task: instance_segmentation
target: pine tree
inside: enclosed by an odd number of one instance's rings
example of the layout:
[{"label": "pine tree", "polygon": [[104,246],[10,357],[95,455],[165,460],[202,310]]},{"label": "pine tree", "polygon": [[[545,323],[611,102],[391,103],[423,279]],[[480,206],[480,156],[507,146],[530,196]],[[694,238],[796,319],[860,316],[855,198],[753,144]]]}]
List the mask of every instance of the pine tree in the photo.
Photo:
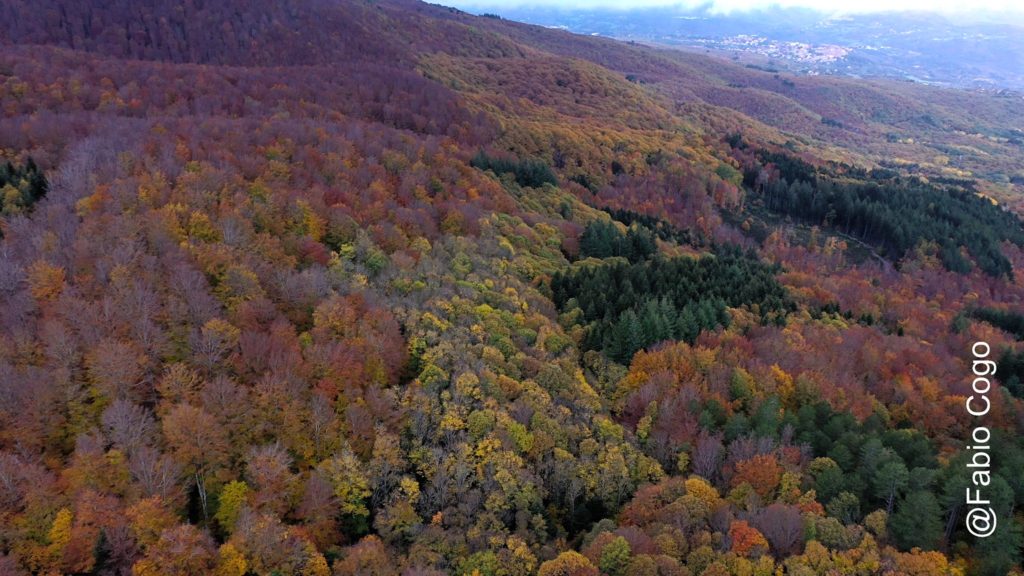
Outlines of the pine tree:
[{"label": "pine tree", "polygon": [[910,494],[905,498],[890,519],[889,526],[890,531],[900,548],[906,550],[916,547],[926,550],[935,549],[943,532],[943,523],[941,519],[941,509],[936,498],[931,492],[923,491],[918,491]]},{"label": "pine tree", "polygon": [[691,343],[695,341],[700,329],[696,318],[693,313],[691,306],[687,305],[683,309],[677,318],[676,332],[678,339]]}]

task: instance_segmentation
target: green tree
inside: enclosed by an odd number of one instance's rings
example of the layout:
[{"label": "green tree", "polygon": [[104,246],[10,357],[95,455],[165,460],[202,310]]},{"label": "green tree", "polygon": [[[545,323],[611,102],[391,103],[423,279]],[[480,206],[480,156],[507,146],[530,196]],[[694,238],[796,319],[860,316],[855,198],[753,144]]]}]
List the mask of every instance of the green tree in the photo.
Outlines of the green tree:
[{"label": "green tree", "polygon": [[624,537],[618,536],[604,547],[601,552],[599,563],[599,567],[602,573],[612,576],[623,576],[629,563],[631,553],[631,549],[629,544]]},{"label": "green tree", "polygon": [[941,508],[936,498],[931,492],[923,491],[911,492],[900,504],[895,513],[891,515],[889,522],[889,531],[897,545],[902,549],[907,550],[916,547],[926,550],[934,550],[943,534],[943,523],[941,517]]},{"label": "green tree", "polygon": [[843,472],[836,462],[830,458],[824,457],[814,459],[809,467],[809,471],[814,479],[814,486],[818,497],[823,501],[829,501],[842,491],[844,483]]},{"label": "green tree", "polygon": [[232,481],[225,486],[220,495],[217,512],[215,513],[214,518],[220,527],[225,533],[230,534],[233,532],[237,520],[242,509],[247,503],[250,492],[248,485],[244,482],[240,481]]},{"label": "green tree", "polygon": [[366,502],[371,495],[370,482],[364,466],[350,449],[344,448],[340,454],[322,462],[318,468],[334,489],[334,495],[339,503],[339,513],[348,521],[351,531],[357,533],[364,533],[368,527],[367,523],[370,513]]},{"label": "green tree", "polygon": [[860,515],[860,502],[856,495],[844,491],[837,495],[828,502],[826,509],[830,516],[834,517],[844,524],[851,524],[857,521]]},{"label": "green tree", "polygon": [[872,479],[872,483],[874,490],[874,495],[886,503],[886,513],[891,513],[896,499],[907,487],[909,480],[909,473],[902,461],[892,460],[880,466]]}]

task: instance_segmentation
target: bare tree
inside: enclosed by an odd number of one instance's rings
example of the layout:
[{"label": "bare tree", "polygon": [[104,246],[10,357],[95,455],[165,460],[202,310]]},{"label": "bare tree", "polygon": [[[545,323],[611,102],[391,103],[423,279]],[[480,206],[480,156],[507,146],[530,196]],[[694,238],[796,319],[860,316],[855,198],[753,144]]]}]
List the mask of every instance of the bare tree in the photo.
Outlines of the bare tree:
[{"label": "bare tree", "polygon": [[721,460],[723,452],[723,445],[719,435],[710,435],[703,431],[698,438],[693,452],[692,465],[695,473],[709,480],[714,481],[719,474],[719,464]]},{"label": "bare tree", "polygon": [[129,461],[129,470],[133,478],[139,485],[144,495],[148,497],[158,496],[168,503],[176,502],[184,495],[179,484],[182,472],[180,468],[171,457],[162,454],[154,448],[147,446],[143,446],[134,453]]},{"label": "bare tree", "polygon": [[103,413],[101,420],[108,439],[130,456],[140,448],[150,444],[155,428],[155,423],[148,410],[122,399],[117,399]]},{"label": "bare tree", "polygon": [[799,553],[803,543],[804,527],[800,510],[794,507],[781,504],[773,504],[757,512],[751,519],[751,524],[763,534],[777,555],[786,556]]}]

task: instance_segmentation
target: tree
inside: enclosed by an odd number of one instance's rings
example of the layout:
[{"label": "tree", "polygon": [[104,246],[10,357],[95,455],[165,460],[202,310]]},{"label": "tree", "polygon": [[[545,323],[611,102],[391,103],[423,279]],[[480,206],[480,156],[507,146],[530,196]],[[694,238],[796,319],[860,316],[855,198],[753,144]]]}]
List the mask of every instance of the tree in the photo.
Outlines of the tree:
[{"label": "tree", "polygon": [[186,576],[213,573],[217,565],[217,557],[212,538],[205,532],[187,524],[165,530],[155,544],[149,547],[144,557],[134,564],[131,571],[136,576]]},{"label": "tree", "polygon": [[[1012,512],[1016,502],[1011,484],[1004,476],[1007,472],[1003,472],[994,476],[986,492],[992,501],[993,508],[999,521],[997,529],[990,537],[981,539],[976,548],[979,572],[987,576],[998,574],[1011,570],[1011,566],[1019,565],[1022,557],[1022,544],[1024,544],[1024,529]],[[1004,449],[1003,462],[1012,461],[1014,451],[1008,447]]]},{"label": "tree", "polygon": [[567,551],[559,554],[556,558],[547,561],[541,564],[538,573],[539,576],[598,576],[599,572],[597,568],[592,564],[588,558],[577,552],[573,551]]},{"label": "tree", "polygon": [[393,496],[391,500],[378,515],[373,525],[381,535],[390,542],[400,542],[412,539],[422,523],[421,519],[416,509],[420,496],[420,489],[417,481],[410,477],[403,477],[399,482],[399,488]]},{"label": "tree", "polygon": [[339,513],[347,519],[353,532],[360,533],[366,529],[366,523],[370,513],[367,506],[368,500],[372,493],[370,489],[370,482],[363,465],[349,448],[344,448],[339,454],[323,462],[318,466],[318,470],[333,487],[334,495],[339,505]]},{"label": "tree", "polygon": [[221,529],[227,534],[233,532],[237,520],[244,506],[247,506],[249,498],[250,492],[248,485],[245,482],[235,481],[227,483],[221,492],[218,502],[218,507],[214,517]]},{"label": "tree", "polygon": [[56,563],[61,559],[65,548],[71,540],[71,535],[73,517],[71,511],[67,508],[62,508],[58,512],[52,524],[47,536],[49,543],[49,547],[48,551]]},{"label": "tree", "polygon": [[920,548],[924,550],[931,550],[936,547],[943,533],[943,524],[941,518],[941,509],[936,498],[932,493],[924,491],[917,491],[911,493],[901,502],[896,511],[889,519],[889,530],[896,544],[902,549]]},{"label": "tree", "polygon": [[397,576],[398,571],[394,566],[390,554],[380,539],[373,535],[362,538],[359,543],[346,549],[342,558],[335,562],[332,573],[336,576]]},{"label": "tree", "polygon": [[326,576],[327,568],[322,556],[296,531],[285,525],[276,517],[249,509],[244,509],[238,518],[231,541],[245,557],[251,572],[259,574],[299,574],[305,576]]},{"label": "tree", "polygon": [[813,525],[814,538],[829,549],[847,550],[853,547],[856,543],[855,537],[837,518],[817,516],[813,518]]},{"label": "tree", "polygon": [[103,413],[101,420],[108,438],[129,456],[133,454],[140,448],[149,444],[155,431],[155,423],[148,411],[125,400],[119,399],[113,402]]},{"label": "tree", "polygon": [[804,525],[802,516],[797,508],[781,504],[773,504],[756,513],[751,520],[751,524],[762,533],[777,556],[788,556],[799,552],[804,537]]},{"label": "tree", "polygon": [[133,480],[137,483],[143,495],[149,497],[160,497],[164,502],[175,503],[182,497],[182,490],[178,483],[182,474],[181,468],[171,456],[162,454],[154,448],[146,446],[136,450],[129,460],[129,470]]},{"label": "tree", "polygon": [[731,482],[734,487],[747,482],[762,499],[768,498],[778,486],[781,479],[783,471],[776,457],[770,454],[762,454],[740,462],[736,466],[736,473],[733,477]]},{"label": "tree", "polygon": [[56,299],[63,291],[65,287],[65,270],[61,267],[41,260],[32,264],[28,269],[28,280],[32,297],[40,301],[51,301]]},{"label": "tree", "polygon": [[875,491],[875,495],[886,503],[886,512],[891,514],[895,500],[907,486],[909,478],[909,473],[902,461],[894,460],[885,463],[878,468],[872,481]]},{"label": "tree", "polygon": [[388,431],[381,425],[375,430],[372,457],[367,467],[372,491],[372,504],[374,508],[380,506],[390,497],[392,492],[398,485],[406,464],[401,449],[399,438]]},{"label": "tree", "polygon": [[817,494],[822,501],[828,502],[841,491],[844,484],[843,471],[836,462],[830,458],[824,457],[820,457],[812,461],[808,469],[814,479],[814,486]]},{"label": "tree", "polygon": [[498,174],[511,173],[519,185],[538,188],[545,184],[557,185],[557,179],[550,167],[546,164],[538,160],[530,159],[519,160],[494,157],[490,156],[482,150],[471,160],[470,165],[481,170],[491,170]]},{"label": "tree", "polygon": [[767,552],[768,548],[768,543],[760,531],[752,527],[745,521],[733,521],[730,525],[728,534],[731,542],[731,549],[738,554],[745,557],[757,557]]},{"label": "tree", "polygon": [[883,510],[877,510],[866,515],[863,520],[864,527],[874,535],[877,539],[881,540],[887,537],[888,514]]},{"label": "tree", "polygon": [[87,372],[92,383],[96,388],[97,395],[109,401],[123,399],[139,403],[148,400],[142,385],[147,359],[133,343],[111,338],[107,338],[97,344],[86,357]]},{"label": "tree", "polygon": [[617,536],[607,544],[601,551],[599,567],[602,573],[612,576],[624,576],[627,567],[631,556],[631,549],[629,544],[626,539],[621,536]]},{"label": "tree", "polygon": [[141,500],[126,510],[126,514],[131,528],[138,543],[144,547],[148,547],[158,542],[163,532],[176,526],[179,522],[177,515],[158,497],[152,497]]},{"label": "tree", "polygon": [[176,459],[188,473],[193,476],[204,518],[208,517],[208,503],[206,483],[208,475],[222,465],[226,459],[228,446],[221,429],[215,419],[203,410],[187,404],[180,404],[171,409],[163,421],[164,436]]},{"label": "tree", "polygon": [[217,565],[215,576],[244,576],[247,572],[248,568],[248,564],[243,554],[232,544],[229,542],[224,544],[219,547]]},{"label": "tree", "polygon": [[251,448],[247,455],[246,476],[255,488],[252,501],[256,509],[267,510],[279,515],[283,514],[288,507],[290,503],[295,481],[291,472],[292,459],[280,444],[276,443]]},{"label": "tree", "polygon": [[209,319],[202,327],[199,338],[193,343],[193,351],[202,366],[212,372],[238,345],[240,330],[225,320],[218,318]]},{"label": "tree", "polygon": [[657,248],[653,233],[645,226],[630,226],[624,235],[614,223],[601,220],[595,220],[590,222],[584,230],[579,240],[580,252],[581,257],[607,258],[612,257],[623,257],[632,262],[640,262],[656,253]]},{"label": "tree", "polygon": [[334,493],[334,487],[324,476],[321,472],[314,470],[309,475],[306,481],[303,495],[298,511],[298,515],[301,520],[310,539],[321,549],[325,548],[332,543],[340,540],[341,536],[338,530],[336,514],[338,503]]},{"label": "tree", "polygon": [[708,480],[714,480],[718,473],[718,466],[722,456],[723,446],[720,437],[702,432],[697,441],[693,456],[692,466],[695,473],[700,476]]},{"label": "tree", "polygon": [[909,553],[898,553],[892,554],[894,566],[898,573],[912,576],[945,575],[958,573],[957,568],[951,567],[947,558],[938,552],[928,552],[915,549]]},{"label": "tree", "polygon": [[829,501],[826,507],[827,512],[833,517],[837,519],[844,524],[851,524],[857,522],[860,517],[860,501],[855,495],[849,492],[841,492]]},{"label": "tree", "polygon": [[492,550],[481,550],[470,555],[459,563],[459,572],[465,574],[476,574],[482,576],[497,576],[501,563],[497,555]]}]

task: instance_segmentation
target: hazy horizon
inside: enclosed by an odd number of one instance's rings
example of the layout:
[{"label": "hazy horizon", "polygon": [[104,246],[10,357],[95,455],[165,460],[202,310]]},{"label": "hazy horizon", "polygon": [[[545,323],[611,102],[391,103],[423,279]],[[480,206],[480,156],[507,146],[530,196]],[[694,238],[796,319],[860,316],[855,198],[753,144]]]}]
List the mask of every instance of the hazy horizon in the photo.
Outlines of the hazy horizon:
[{"label": "hazy horizon", "polygon": [[631,0],[441,0],[441,4],[471,11],[493,9],[513,10],[520,9],[551,9],[567,11],[612,10],[630,11],[657,8],[677,8],[685,12],[704,12],[717,15],[726,15],[775,9],[807,9],[827,14],[860,14],[904,12],[934,13],[939,15],[984,19],[994,16],[1014,18],[1013,24],[1024,23],[1024,4],[1010,0],[982,0],[969,6],[954,1],[904,0],[895,1],[879,0],[866,0],[853,4],[840,4],[826,0]]}]

